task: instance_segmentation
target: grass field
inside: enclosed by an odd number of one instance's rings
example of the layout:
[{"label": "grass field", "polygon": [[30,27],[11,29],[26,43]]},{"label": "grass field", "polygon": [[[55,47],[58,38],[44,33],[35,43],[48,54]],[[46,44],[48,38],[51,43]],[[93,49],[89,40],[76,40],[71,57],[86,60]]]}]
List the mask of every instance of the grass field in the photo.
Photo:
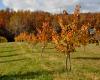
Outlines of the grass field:
[{"label": "grass field", "polygon": [[92,44],[87,46],[85,51],[84,53],[84,49],[81,47],[82,48],[77,48],[77,50],[76,52],[71,54],[72,62],[72,71],[68,72],[65,69],[65,58],[64,54],[60,53],[59,53],[54,49],[52,44],[49,43],[44,52],[43,56],[41,56],[41,48],[40,44],[35,45],[37,46],[32,46],[27,43],[1,43],[0,46],[0,80],[100,80],[100,46],[96,46]]}]

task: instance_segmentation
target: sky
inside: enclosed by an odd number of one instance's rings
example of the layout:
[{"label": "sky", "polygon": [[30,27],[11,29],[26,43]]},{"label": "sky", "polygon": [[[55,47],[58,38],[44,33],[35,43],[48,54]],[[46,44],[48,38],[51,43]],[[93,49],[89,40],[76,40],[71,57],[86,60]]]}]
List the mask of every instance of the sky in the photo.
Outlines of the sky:
[{"label": "sky", "polygon": [[29,10],[33,11],[40,10],[46,11],[54,13],[60,12],[64,10],[66,10],[70,13],[72,13],[76,4],[80,4],[81,6],[81,12],[85,13],[86,12],[100,12],[100,0],[0,0],[0,9],[10,8],[16,10],[16,11],[19,10]]}]

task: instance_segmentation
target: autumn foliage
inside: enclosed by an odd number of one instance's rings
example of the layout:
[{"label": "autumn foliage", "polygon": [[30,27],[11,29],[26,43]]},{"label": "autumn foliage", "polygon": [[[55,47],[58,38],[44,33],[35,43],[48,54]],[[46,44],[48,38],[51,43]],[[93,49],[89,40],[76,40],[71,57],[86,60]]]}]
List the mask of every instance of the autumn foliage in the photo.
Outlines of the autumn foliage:
[{"label": "autumn foliage", "polygon": [[37,39],[35,35],[31,33],[32,34],[30,34],[26,32],[22,32],[24,33],[20,33],[17,37],[16,35],[15,40],[17,42],[27,42],[32,43],[36,43]]},{"label": "autumn foliage", "polygon": [[[7,38],[9,42],[10,41],[22,42],[37,43],[42,43],[42,54],[48,42],[52,42],[55,46],[56,50],[65,54],[66,58],[66,69],[70,69],[71,71],[71,59],[70,57],[71,53],[75,52],[76,51],[75,48],[80,46],[83,45],[84,47],[92,40],[98,44],[99,44],[100,36],[100,13],[80,13],[80,5],[76,5],[75,9],[73,14],[67,14],[69,13],[65,10],[64,9],[63,13],[57,14],[52,14],[47,12],[39,11],[32,12],[30,11],[18,11],[16,12],[12,10],[1,10],[0,13],[0,36],[3,36]],[[90,33],[92,32],[93,34]],[[70,65],[67,64],[69,63]]]}]

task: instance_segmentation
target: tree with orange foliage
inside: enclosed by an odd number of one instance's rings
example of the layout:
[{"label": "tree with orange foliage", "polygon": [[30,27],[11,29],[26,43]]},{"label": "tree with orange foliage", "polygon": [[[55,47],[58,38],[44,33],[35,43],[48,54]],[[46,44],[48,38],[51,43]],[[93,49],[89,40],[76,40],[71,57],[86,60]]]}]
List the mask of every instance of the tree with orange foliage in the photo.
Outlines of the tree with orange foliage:
[{"label": "tree with orange foliage", "polygon": [[[73,21],[74,22],[66,25],[65,25],[63,20],[61,16],[58,16],[58,22],[61,28],[61,34],[60,38],[57,38],[58,35],[54,35],[57,37],[54,37],[55,41],[55,45],[58,46],[56,48],[60,51],[64,53],[66,57],[66,68],[67,70],[71,70],[71,61],[70,54],[75,51],[75,47],[77,46],[75,46],[77,42],[75,41],[78,41],[78,37],[77,34],[78,36],[77,24],[78,22],[77,21],[79,18],[79,9],[80,9],[78,5],[77,5],[75,9],[76,11],[74,14],[75,19],[74,17],[75,20]],[[63,16],[69,16],[67,15],[63,14],[65,15]]]},{"label": "tree with orange foliage", "polygon": [[[37,34],[39,42],[43,43],[42,44],[42,53],[43,53],[45,48],[47,45],[47,44],[51,37],[51,32],[52,30],[50,26],[49,27],[49,23],[50,22],[47,21],[43,22],[42,29],[40,30],[38,30],[38,34]],[[42,55],[42,54],[41,53],[41,55]]]},{"label": "tree with orange foliage", "polygon": [[37,37],[32,33],[28,34],[30,33],[24,32],[22,33],[21,33],[17,36],[15,37],[15,41],[18,42],[27,42],[33,44],[35,44],[37,41]]},{"label": "tree with orange foliage", "polygon": [[83,24],[80,31],[80,35],[79,39],[80,45],[81,43],[84,47],[84,51],[85,53],[85,48],[88,43],[89,39],[88,34],[88,25],[87,24]]},{"label": "tree with orange foliage", "polygon": [[[63,21],[61,17],[59,15],[58,18],[58,22],[61,28],[61,33],[59,36],[54,30],[53,33],[52,38],[54,39],[52,39],[56,46],[56,49],[61,52],[63,52],[66,56],[66,68],[67,70],[71,70],[71,61],[70,54],[72,51],[73,53],[75,49],[74,46],[74,42],[73,35],[74,37],[74,32],[71,27],[68,26],[63,24]],[[69,64],[69,65],[68,66],[68,64]]]}]

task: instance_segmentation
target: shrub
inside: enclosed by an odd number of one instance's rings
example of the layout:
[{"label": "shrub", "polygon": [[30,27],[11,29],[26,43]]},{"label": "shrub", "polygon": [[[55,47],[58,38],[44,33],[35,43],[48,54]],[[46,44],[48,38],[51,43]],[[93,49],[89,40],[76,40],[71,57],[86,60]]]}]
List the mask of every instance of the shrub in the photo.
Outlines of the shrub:
[{"label": "shrub", "polygon": [[1,36],[0,37],[0,43],[8,42],[6,38]]},{"label": "shrub", "polygon": [[35,35],[33,34],[29,34],[26,32],[22,32],[24,33],[20,33],[17,37],[16,35],[15,40],[17,42],[26,42],[35,43],[36,41],[37,40]]}]

